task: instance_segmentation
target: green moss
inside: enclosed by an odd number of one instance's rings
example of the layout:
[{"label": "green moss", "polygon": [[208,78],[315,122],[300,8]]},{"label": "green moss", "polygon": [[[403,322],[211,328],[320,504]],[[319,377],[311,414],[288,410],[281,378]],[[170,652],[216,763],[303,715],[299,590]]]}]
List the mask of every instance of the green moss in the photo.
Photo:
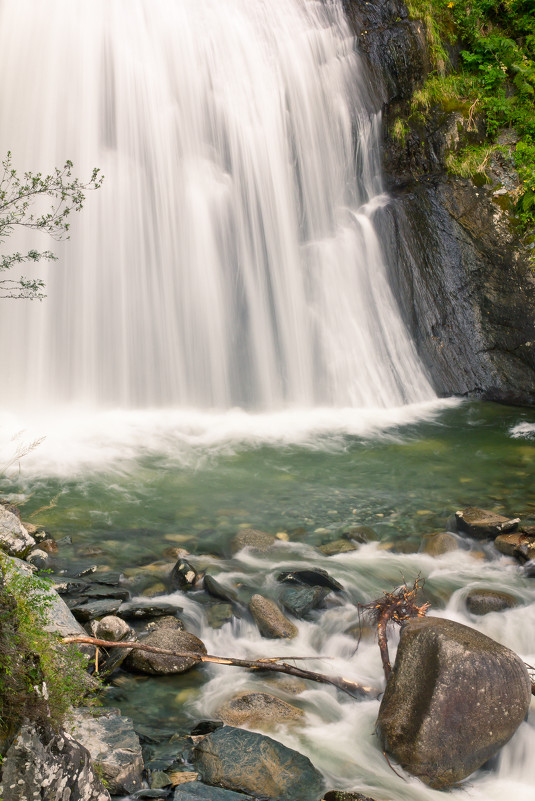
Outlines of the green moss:
[{"label": "green moss", "polygon": [[[435,71],[414,95],[412,101],[412,113],[417,116],[438,105],[445,111],[459,111],[467,119],[469,128],[477,114],[484,120],[487,132],[487,150],[495,145],[495,137],[500,130],[514,126],[520,137],[514,156],[523,189],[515,211],[525,229],[535,224],[535,17],[532,0],[473,0],[468,4],[455,0],[409,0],[408,6],[411,17],[422,19],[425,24]],[[481,180],[486,162],[485,151],[468,147],[448,160],[448,167],[453,173]],[[454,69],[447,56],[447,49],[455,44],[460,58],[458,67]]]},{"label": "green moss", "polygon": [[61,644],[58,637],[48,632],[44,628],[48,621],[47,612],[51,605],[51,590],[49,582],[32,574],[27,575],[14,569],[8,560],[0,556],[0,735],[9,735],[14,732],[22,718],[58,725],[67,711],[82,702],[87,703],[88,679],[85,660],[76,647]]}]

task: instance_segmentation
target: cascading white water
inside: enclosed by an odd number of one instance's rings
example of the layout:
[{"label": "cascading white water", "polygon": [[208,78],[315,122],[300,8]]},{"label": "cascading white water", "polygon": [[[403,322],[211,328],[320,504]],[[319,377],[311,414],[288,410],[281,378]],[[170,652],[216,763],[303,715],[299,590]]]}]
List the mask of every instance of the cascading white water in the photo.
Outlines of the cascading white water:
[{"label": "cascading white water", "polygon": [[[0,320],[2,343],[9,343],[10,385],[3,388],[3,403],[19,406],[30,397],[39,406],[82,401],[99,405],[275,409],[285,406],[390,407],[434,397],[396,308],[373,224],[374,210],[383,203],[378,155],[379,118],[367,110],[364,81],[339,1],[305,2],[298,0],[121,0],[1,0],[0,9],[1,109],[0,152],[12,151],[16,168],[46,171],[70,158],[82,179],[97,165],[106,176],[103,188],[90,197],[72,227],[72,240],[56,250],[61,260],[46,270],[48,298],[41,304],[4,300]],[[4,250],[51,246],[37,235],[4,242]]]}]

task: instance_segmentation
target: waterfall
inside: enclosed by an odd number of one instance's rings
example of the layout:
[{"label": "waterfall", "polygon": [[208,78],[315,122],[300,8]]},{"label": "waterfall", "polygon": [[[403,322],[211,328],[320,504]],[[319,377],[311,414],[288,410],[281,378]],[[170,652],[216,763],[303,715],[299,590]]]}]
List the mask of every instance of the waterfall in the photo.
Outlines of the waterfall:
[{"label": "waterfall", "polygon": [[[47,171],[71,158],[77,175],[86,180],[95,165],[106,175],[103,188],[87,197],[85,209],[73,221],[70,240],[55,249],[60,260],[35,273],[46,278],[48,297],[42,302],[2,301],[1,337],[11,370],[3,401],[10,406],[88,403],[98,406],[276,409],[291,407],[392,407],[433,398],[433,393],[407,334],[388,283],[386,265],[374,227],[374,215],[388,200],[381,187],[379,152],[380,119],[367,100],[366,81],[338,0],[77,0],[1,0],[0,11],[1,108],[0,153],[11,149],[17,170]],[[50,248],[51,244],[34,232],[4,241],[3,251]]]}]

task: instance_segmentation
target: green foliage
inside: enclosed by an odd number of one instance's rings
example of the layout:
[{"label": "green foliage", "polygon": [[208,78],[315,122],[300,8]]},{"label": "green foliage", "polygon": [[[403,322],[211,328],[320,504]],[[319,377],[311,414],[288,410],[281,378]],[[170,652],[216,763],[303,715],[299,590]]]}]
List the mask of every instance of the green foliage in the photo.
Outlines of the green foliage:
[{"label": "green foliage", "polygon": [[72,707],[82,702],[87,693],[88,681],[85,659],[75,647],[60,644],[57,637],[45,630],[53,599],[50,582],[45,579],[19,572],[0,556],[0,733],[11,734],[21,719],[26,718],[37,722],[46,721],[54,725],[60,723],[64,714]]},{"label": "green foliage", "polygon": [[[69,224],[69,214],[82,210],[86,191],[99,188],[103,179],[98,169],[94,169],[87,184],[72,176],[73,163],[68,160],[62,168],[56,168],[52,174],[46,175],[39,173],[26,172],[20,177],[12,165],[11,153],[9,152],[1,163],[2,167],[0,178],[0,244],[18,227],[37,230],[48,234],[56,240],[68,238]],[[44,283],[39,279],[28,279],[23,277],[19,279],[0,279],[0,297],[37,299],[42,299]],[[7,255],[0,255],[0,272],[6,271],[23,262],[37,262],[41,260],[56,260],[55,255],[49,251],[38,251],[33,249],[24,254],[18,252]],[[51,198],[51,203],[48,209],[39,215],[32,212],[34,205],[41,198]]]},{"label": "green foliage", "polygon": [[[503,128],[514,127],[521,138],[516,148],[515,161],[522,183],[523,193],[518,203],[519,218],[525,227],[535,224],[535,201],[534,197],[535,165],[533,157],[533,144],[535,137],[535,0],[471,0],[469,4],[456,0],[409,0],[410,15],[424,20],[436,69],[413,99],[413,112],[437,103],[449,110],[459,109],[470,119],[476,110],[484,116],[489,141],[484,148],[491,148],[495,135]],[[473,149],[468,148],[458,156],[450,159],[449,168],[460,175],[473,175],[480,171],[484,150],[478,153]],[[443,67],[444,47],[459,42],[461,64],[456,70],[446,61],[446,71]],[[441,51],[437,39],[443,45]]]}]

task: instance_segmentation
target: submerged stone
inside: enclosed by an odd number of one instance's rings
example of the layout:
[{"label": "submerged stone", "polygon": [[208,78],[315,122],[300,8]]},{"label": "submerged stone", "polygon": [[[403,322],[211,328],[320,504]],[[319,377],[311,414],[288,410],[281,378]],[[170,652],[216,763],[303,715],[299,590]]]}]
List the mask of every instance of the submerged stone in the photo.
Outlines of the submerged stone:
[{"label": "submerged stone", "polygon": [[304,714],[302,710],[276,697],[264,692],[241,692],[222,705],[217,711],[217,716],[226,723],[232,726],[250,726],[256,728],[272,727],[280,723],[291,723],[302,719]]},{"label": "submerged stone", "polygon": [[297,628],[281,611],[275,603],[275,602],[258,594],[254,594],[249,604],[249,609],[257,625],[262,636],[269,638],[293,638],[297,636],[298,632]]},{"label": "submerged stone", "polygon": [[254,548],[255,550],[266,551],[274,545],[276,538],[271,534],[251,528],[247,528],[238,532],[231,543],[232,552],[235,553],[246,547]]},{"label": "submerged stone", "polygon": [[280,595],[280,602],[288,612],[298,618],[303,618],[308,612],[319,607],[325,598],[331,591],[329,588],[323,587],[294,586],[287,586]]},{"label": "submerged stone", "polygon": [[517,529],[520,519],[518,518],[510,519],[496,513],[473,507],[467,507],[464,509],[455,513],[456,524],[459,531],[477,539],[481,539],[494,538],[501,534],[514,531]]}]

